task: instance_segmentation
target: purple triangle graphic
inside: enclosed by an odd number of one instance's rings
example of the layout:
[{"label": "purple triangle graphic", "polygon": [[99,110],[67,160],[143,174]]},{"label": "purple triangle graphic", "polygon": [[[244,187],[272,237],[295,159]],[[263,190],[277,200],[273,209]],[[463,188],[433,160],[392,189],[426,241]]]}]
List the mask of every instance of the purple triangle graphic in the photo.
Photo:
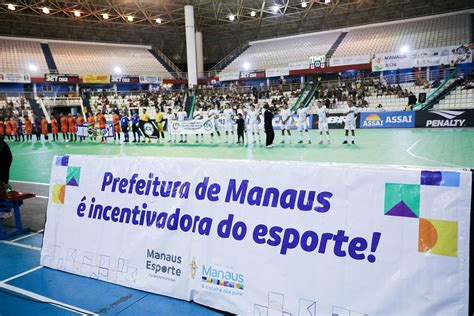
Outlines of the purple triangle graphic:
[{"label": "purple triangle graphic", "polygon": [[402,201],[401,201],[398,203],[389,210],[385,215],[393,216],[410,217],[414,218],[418,218],[418,216]]},{"label": "purple triangle graphic", "polygon": [[78,186],[77,182],[74,177],[72,177],[67,184],[67,185],[72,186]]}]

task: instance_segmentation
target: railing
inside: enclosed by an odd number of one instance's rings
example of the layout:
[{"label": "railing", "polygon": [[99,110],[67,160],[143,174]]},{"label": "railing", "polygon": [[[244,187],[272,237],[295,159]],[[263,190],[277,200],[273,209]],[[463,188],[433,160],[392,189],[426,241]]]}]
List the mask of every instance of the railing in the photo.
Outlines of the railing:
[{"label": "railing", "polygon": [[[366,77],[357,77],[335,80],[331,80],[321,81],[320,91],[324,91],[328,89],[333,89],[354,84],[359,82],[366,86],[382,81],[393,86],[396,82],[405,83],[413,83],[419,79],[423,80],[427,79],[431,82],[438,77],[445,78],[448,70],[442,70],[440,71],[430,71],[429,75],[425,72],[406,73],[398,75],[394,74],[384,76],[382,80],[380,76]],[[238,93],[239,94],[252,94],[255,86],[230,83],[220,87],[205,87],[196,89],[196,95],[207,95],[218,94],[222,95]],[[275,84],[268,86],[265,85],[256,87],[258,91],[274,91],[289,92],[296,91],[300,92],[304,87],[299,80],[297,81],[279,84]],[[107,97],[113,97],[118,98],[123,95],[126,96],[140,96],[149,91],[117,91],[111,90],[99,92],[86,92],[93,96],[105,95]],[[18,96],[28,99],[33,97],[33,92],[3,91],[0,94],[0,100],[6,100],[7,97]],[[72,92],[60,93],[53,92],[38,94],[38,97],[55,98],[71,98],[71,94],[78,98],[78,95]],[[185,91],[180,88],[174,89],[161,89],[160,91],[170,91],[184,94]]]},{"label": "railing", "polygon": [[153,48],[154,52],[160,56],[173,70],[174,71],[173,75],[174,74],[178,75],[182,73],[182,72],[167,56],[160,50],[156,48]]},{"label": "railing", "polygon": [[219,72],[223,70],[224,66],[225,65],[231,60],[238,56],[241,53],[242,49],[246,48],[248,45],[248,43],[244,43],[246,44],[241,45],[233,50],[215,65],[211,68],[211,71],[213,71],[217,74]]}]

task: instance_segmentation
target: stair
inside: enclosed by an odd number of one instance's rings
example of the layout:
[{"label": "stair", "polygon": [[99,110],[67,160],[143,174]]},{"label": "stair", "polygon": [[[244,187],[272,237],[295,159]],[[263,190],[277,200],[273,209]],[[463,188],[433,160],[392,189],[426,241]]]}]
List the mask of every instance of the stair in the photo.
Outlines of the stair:
[{"label": "stair", "polygon": [[333,55],[346,36],[349,33],[347,32],[342,32],[333,44],[328,51],[326,55],[326,59],[330,59]]},{"label": "stair", "polygon": [[40,118],[44,115],[44,113],[40,105],[34,98],[29,98],[31,99],[28,99],[32,110],[35,115]]},{"label": "stair", "polygon": [[158,60],[160,64],[162,64],[169,73],[176,79],[176,70],[167,62],[155,51],[152,49],[147,50]]},{"label": "stair", "polygon": [[432,108],[436,105],[458,87],[459,87],[462,82],[462,79],[457,78],[459,79],[455,79],[452,83],[446,85],[435,97],[431,99],[423,106],[423,110],[428,110]]},{"label": "stair", "polygon": [[46,43],[41,43],[41,46],[46,62],[50,73],[55,74],[59,73],[58,72],[58,70],[50,49],[49,45]]},{"label": "stair", "polygon": [[217,71],[219,72],[223,70],[231,63],[242,54],[251,46],[247,44],[233,51],[221,60],[221,61],[211,68],[211,71]]}]

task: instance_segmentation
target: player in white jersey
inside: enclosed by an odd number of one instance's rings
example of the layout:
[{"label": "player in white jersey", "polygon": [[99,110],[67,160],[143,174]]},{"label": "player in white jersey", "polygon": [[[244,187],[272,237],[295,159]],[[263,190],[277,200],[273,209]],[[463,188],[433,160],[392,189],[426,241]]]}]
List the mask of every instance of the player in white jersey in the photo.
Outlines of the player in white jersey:
[{"label": "player in white jersey", "polygon": [[[187,116],[187,112],[185,111],[184,110],[182,106],[179,106],[179,110],[177,114],[177,117],[178,121],[182,122],[186,120]],[[180,139],[179,143],[187,143],[187,134],[181,133],[180,135]],[[183,141],[183,137],[184,135],[184,139]]]},{"label": "player in white jersey", "polygon": [[[216,105],[215,108],[210,110],[209,113],[209,117],[214,119],[214,124],[216,133],[218,137],[218,143],[220,143],[220,136],[221,138],[220,132],[218,129],[218,120],[221,112],[218,105]],[[214,133],[211,133],[210,135],[211,137],[211,141],[209,142],[213,143]]]},{"label": "player in white jersey", "polygon": [[176,134],[172,134],[171,131],[171,127],[172,121],[177,119],[176,114],[172,113],[172,109],[170,108],[169,107],[166,116],[166,123],[169,136],[168,144],[169,142],[170,144],[173,140],[175,144],[176,142]]},{"label": "player in white jersey", "polygon": [[346,114],[345,125],[345,139],[343,143],[344,144],[348,144],[348,138],[349,130],[351,130],[352,138],[352,144],[355,144],[355,137],[356,121],[357,109],[353,102],[354,101],[349,100],[347,101],[348,107],[345,111],[344,114]]},{"label": "player in white jersey", "polygon": [[[193,119],[200,120],[204,118],[202,109],[199,107],[197,107],[193,114]],[[199,143],[199,134],[196,134],[196,143]],[[201,133],[201,143],[203,143],[203,135],[205,135]]]},{"label": "player in white jersey", "polygon": [[233,126],[234,122],[233,118],[234,116],[234,111],[229,104],[223,112],[224,116],[224,122],[226,134],[226,139],[225,143],[228,143],[228,139],[229,131],[231,132],[232,136],[232,142],[234,142],[235,141],[234,136]]},{"label": "player in white jersey", "polygon": [[303,105],[301,105],[301,106],[297,111],[297,123],[298,121],[297,127],[300,134],[300,139],[299,144],[303,143],[303,131],[306,132],[308,143],[311,144],[311,139],[309,134],[308,127],[307,118],[309,115],[307,108],[303,107]]},{"label": "player in white jersey", "polygon": [[284,144],[285,142],[285,132],[286,130],[288,136],[289,142],[291,145],[291,140],[290,123],[291,110],[288,108],[288,104],[285,102],[282,109],[280,111],[281,121],[282,139],[281,143]]},{"label": "player in white jersey", "polygon": [[250,111],[248,114],[248,119],[249,121],[248,126],[249,130],[252,134],[253,143],[256,143],[256,135],[258,136],[258,140],[260,144],[261,142],[261,138],[259,130],[259,126],[260,118],[259,119],[260,111],[256,110],[254,105],[250,105]]},{"label": "player in white jersey", "polygon": [[323,105],[321,101],[317,101],[318,110],[317,108],[318,122],[318,127],[320,136],[319,137],[319,144],[323,144],[323,135],[324,131],[327,137],[327,143],[330,144],[330,139],[328,125],[327,114],[328,116],[328,111],[327,107]]}]

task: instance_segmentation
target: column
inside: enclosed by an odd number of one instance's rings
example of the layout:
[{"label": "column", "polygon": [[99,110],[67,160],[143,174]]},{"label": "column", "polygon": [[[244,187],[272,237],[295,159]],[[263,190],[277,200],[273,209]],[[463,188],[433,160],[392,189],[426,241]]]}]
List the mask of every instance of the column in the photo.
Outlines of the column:
[{"label": "column", "polygon": [[203,46],[202,33],[200,32],[196,32],[195,35],[196,46],[196,50],[197,68],[198,78],[203,78],[204,76],[204,71],[203,52]]},{"label": "column", "polygon": [[187,60],[188,82],[188,86],[191,88],[197,85],[196,47],[195,39],[194,14],[194,9],[192,5],[187,5],[184,7],[185,11],[185,22],[186,40]]}]

